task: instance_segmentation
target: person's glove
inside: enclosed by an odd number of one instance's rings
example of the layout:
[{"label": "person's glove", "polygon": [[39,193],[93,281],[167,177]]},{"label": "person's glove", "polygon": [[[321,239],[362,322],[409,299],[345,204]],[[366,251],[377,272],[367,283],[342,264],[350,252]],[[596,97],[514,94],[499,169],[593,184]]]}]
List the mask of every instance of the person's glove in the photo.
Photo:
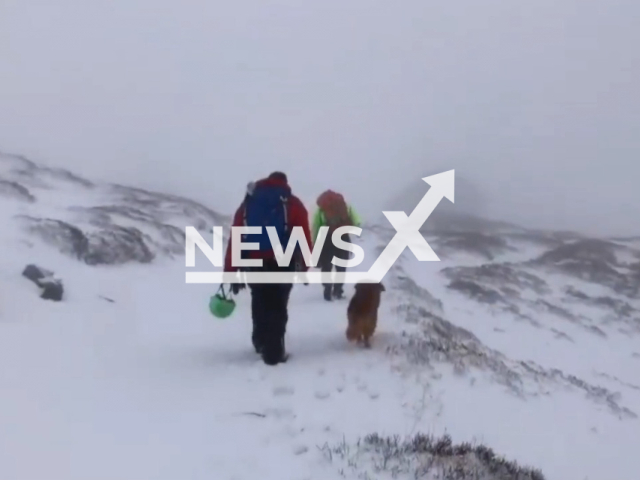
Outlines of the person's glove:
[{"label": "person's glove", "polygon": [[230,287],[233,294],[236,295],[242,290],[247,287],[246,286],[245,283],[240,282],[234,283],[230,284]]}]

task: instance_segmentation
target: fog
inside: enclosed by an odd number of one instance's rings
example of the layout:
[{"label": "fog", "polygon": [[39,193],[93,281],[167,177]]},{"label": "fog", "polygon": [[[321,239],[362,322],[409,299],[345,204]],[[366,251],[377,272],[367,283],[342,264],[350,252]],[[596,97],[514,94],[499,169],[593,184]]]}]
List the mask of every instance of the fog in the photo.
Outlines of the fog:
[{"label": "fog", "polygon": [[629,0],[532,0],[387,1],[367,0],[309,2],[249,0],[231,2],[147,0],[1,0],[0,5],[0,150],[23,153],[42,163],[69,168],[84,175],[190,196],[224,212],[231,212],[241,200],[246,183],[277,169],[287,172],[294,191],[312,208],[316,196],[326,188],[340,189],[366,218],[385,208],[385,201],[416,178],[452,168],[481,187],[491,198],[485,215],[530,225],[601,233],[640,234],[637,214],[640,209],[640,31],[640,3]]}]

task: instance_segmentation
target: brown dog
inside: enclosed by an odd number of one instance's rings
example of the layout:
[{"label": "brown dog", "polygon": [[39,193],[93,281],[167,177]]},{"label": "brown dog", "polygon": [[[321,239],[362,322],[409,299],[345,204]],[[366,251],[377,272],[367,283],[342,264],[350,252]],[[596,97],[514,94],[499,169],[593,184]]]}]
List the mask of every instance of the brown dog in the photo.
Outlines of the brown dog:
[{"label": "brown dog", "polygon": [[385,291],[385,286],[381,283],[358,283],[355,287],[355,294],[351,299],[347,311],[348,323],[348,327],[346,331],[346,338],[351,342],[363,343],[366,348],[371,348],[370,339],[374,333],[377,326],[377,320],[378,310],[380,303],[381,292]]}]

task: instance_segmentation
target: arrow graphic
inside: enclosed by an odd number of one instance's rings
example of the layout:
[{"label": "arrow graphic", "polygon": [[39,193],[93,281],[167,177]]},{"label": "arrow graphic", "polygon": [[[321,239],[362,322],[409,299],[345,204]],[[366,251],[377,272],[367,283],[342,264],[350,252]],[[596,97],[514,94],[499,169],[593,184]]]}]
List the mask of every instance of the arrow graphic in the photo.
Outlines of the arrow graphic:
[{"label": "arrow graphic", "polygon": [[393,238],[369,270],[368,274],[379,283],[407,246],[419,261],[440,261],[438,257],[419,231],[423,225],[444,197],[454,203],[455,170],[450,170],[442,173],[422,178],[431,187],[415,208],[409,217],[403,211],[387,211],[383,212],[397,232]]},{"label": "arrow graphic", "polygon": [[[328,283],[356,283],[360,282],[373,283],[380,282],[407,247],[411,250],[419,261],[441,261],[421,233],[420,229],[444,197],[454,204],[455,180],[455,169],[422,178],[431,187],[408,217],[404,211],[383,211],[384,214],[396,231],[395,235],[367,272],[346,271],[336,273],[334,279],[332,272],[263,272],[259,271],[243,272],[241,275],[247,283],[309,283],[313,284]],[[186,283],[231,283],[240,280],[237,272],[186,272]]]}]

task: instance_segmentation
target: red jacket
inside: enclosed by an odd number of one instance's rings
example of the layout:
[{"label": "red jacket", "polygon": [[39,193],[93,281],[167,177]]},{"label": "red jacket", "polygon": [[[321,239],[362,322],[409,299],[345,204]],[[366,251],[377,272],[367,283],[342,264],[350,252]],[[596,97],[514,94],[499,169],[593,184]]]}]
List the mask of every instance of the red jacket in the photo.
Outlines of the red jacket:
[{"label": "red jacket", "polygon": [[[290,227],[300,226],[303,230],[308,245],[311,251],[313,247],[310,233],[308,212],[304,205],[298,197],[291,195],[288,204],[287,216],[289,220]],[[232,249],[230,236],[226,251],[225,258],[224,271],[229,272],[236,271],[237,267],[231,265],[231,259]],[[251,250],[246,250],[247,257],[255,259],[260,258],[265,259],[274,257],[274,251],[262,252]],[[244,200],[235,213],[232,226],[244,226]],[[256,187],[269,184],[273,185],[284,186],[291,190],[288,184],[283,181],[275,179],[264,179],[255,183]],[[304,261],[302,262],[302,270],[307,271],[308,267]],[[286,244],[282,247],[286,250]]]}]

